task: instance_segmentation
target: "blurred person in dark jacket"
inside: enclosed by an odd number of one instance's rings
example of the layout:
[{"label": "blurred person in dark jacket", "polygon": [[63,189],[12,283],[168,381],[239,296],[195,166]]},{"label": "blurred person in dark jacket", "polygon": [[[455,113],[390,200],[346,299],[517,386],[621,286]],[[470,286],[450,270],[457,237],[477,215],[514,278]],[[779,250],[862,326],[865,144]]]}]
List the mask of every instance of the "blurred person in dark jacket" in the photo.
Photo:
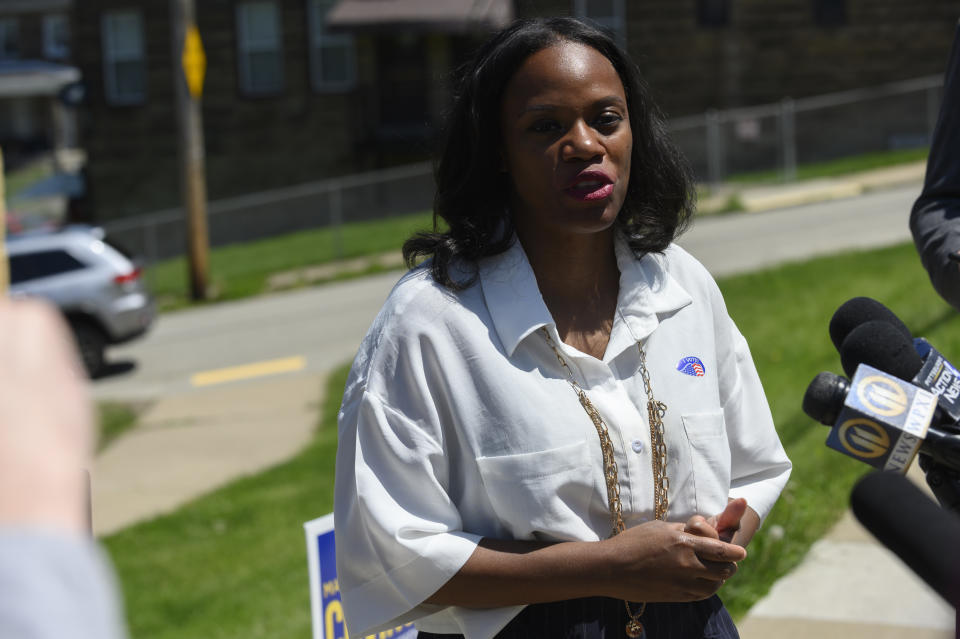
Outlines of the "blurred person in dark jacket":
[{"label": "blurred person in dark jacket", "polygon": [[93,413],[84,372],[76,356],[74,342],[58,312],[42,303],[30,301],[13,302],[0,298],[0,635],[5,639],[50,639],[68,637],[79,639],[120,639],[125,634],[112,573],[104,555],[89,533],[87,491],[84,469],[89,467],[93,436]]},{"label": "blurred person in dark jacket", "polygon": [[942,103],[929,155],[923,191],[915,203],[910,218],[910,228],[921,259],[937,292],[956,309],[960,310],[960,23],[958,25],[946,73]]}]

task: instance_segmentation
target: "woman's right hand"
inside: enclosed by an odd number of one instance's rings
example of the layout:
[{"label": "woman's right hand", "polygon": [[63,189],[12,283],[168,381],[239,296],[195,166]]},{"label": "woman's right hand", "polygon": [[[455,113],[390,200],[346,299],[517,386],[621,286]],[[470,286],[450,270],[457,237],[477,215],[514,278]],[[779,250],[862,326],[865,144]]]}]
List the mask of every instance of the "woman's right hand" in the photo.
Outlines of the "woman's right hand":
[{"label": "woman's right hand", "polygon": [[702,600],[714,594],[725,580],[737,572],[736,562],[746,557],[746,551],[742,547],[685,531],[684,524],[650,521],[604,541],[558,542],[483,539],[458,572],[425,601],[430,604],[484,608],[554,601],[595,596],[605,596],[632,601],[679,602]]},{"label": "woman's right hand", "polygon": [[678,602],[702,600],[714,594],[726,580],[737,571],[736,563],[746,557],[746,551],[741,547],[712,538],[686,532],[684,524],[652,521],[629,529],[620,534],[601,543],[606,545],[605,551],[609,553],[608,596],[634,601]]}]

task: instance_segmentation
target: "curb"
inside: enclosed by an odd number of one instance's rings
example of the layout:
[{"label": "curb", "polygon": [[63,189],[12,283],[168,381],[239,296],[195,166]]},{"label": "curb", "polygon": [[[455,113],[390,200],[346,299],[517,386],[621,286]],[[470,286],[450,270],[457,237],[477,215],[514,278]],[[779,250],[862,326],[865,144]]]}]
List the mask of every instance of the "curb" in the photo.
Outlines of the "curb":
[{"label": "curb", "polygon": [[737,203],[742,212],[760,212],[858,196],[866,192],[922,183],[925,175],[926,161],[861,172],[838,178],[823,178],[766,186],[746,186],[739,188],[726,184],[714,194],[702,201],[698,209],[701,214],[717,214],[725,212],[732,203]]}]

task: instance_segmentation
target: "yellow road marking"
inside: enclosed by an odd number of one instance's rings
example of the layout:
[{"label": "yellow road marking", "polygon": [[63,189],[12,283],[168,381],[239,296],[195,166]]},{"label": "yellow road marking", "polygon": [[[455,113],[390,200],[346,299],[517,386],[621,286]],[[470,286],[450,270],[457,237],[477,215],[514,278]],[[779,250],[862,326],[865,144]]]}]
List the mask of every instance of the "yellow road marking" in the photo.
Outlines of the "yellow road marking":
[{"label": "yellow road marking", "polygon": [[301,356],[296,356],[219,369],[197,373],[191,376],[190,381],[193,386],[206,386],[259,377],[272,375],[301,370],[306,367],[306,359]]}]

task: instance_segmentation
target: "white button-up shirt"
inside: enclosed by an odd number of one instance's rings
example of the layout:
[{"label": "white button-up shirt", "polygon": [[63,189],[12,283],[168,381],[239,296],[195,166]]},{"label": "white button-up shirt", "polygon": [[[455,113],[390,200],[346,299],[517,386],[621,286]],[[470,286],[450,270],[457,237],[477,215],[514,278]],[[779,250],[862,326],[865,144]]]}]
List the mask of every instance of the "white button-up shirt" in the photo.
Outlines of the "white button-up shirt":
[{"label": "white button-up shirt", "polygon": [[618,465],[623,517],[628,528],[653,519],[653,483],[649,426],[637,342],[643,343],[654,396],[668,406],[664,419],[669,483],[669,522],[721,513],[729,498],[743,497],[763,519],[788,479],[791,466],[780,443],[747,344],[727,314],[719,289],[703,266],[678,246],[637,260],[619,237],[616,249],[621,278],[616,313],[607,349],[601,361],[562,343],[519,241],[503,254],[481,260],[477,284],[457,293],[436,284],[424,268],[414,269],[397,284],[363,342],[349,377],[340,414],[335,500],[338,575],[348,628],[357,637],[414,620],[421,630],[484,639],[494,636],[523,606],[483,610],[422,604],[462,567],[481,538],[598,541],[611,532],[599,437],[540,330],[544,326],[608,427]]}]

